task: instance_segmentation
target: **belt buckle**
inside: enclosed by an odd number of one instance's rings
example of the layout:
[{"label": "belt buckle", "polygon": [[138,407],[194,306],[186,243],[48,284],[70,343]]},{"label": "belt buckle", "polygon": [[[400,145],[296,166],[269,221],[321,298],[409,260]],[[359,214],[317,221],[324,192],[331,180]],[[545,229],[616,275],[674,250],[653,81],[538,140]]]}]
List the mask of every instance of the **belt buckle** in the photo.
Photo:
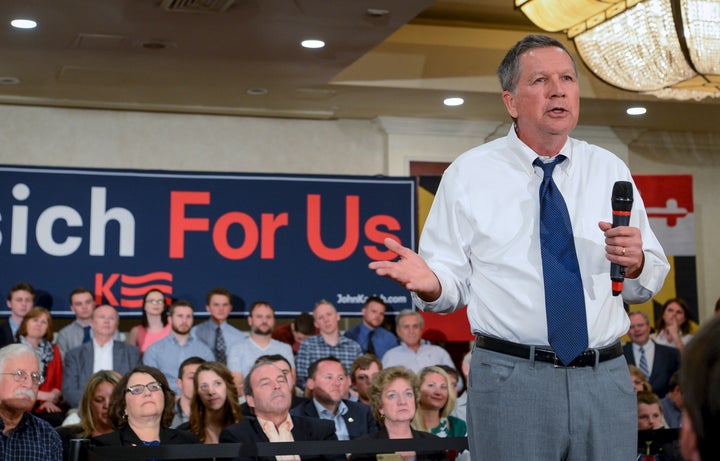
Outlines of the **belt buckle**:
[{"label": "belt buckle", "polygon": [[564,365],[556,355],[552,363],[554,368],[574,369],[578,367],[577,366],[571,365]]}]

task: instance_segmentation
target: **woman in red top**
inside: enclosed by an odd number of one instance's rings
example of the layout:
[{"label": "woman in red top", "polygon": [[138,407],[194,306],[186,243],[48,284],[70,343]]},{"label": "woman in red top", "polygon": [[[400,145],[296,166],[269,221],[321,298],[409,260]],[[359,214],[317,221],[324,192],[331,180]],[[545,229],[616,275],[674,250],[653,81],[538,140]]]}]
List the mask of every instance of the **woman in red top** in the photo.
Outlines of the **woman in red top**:
[{"label": "woman in red top", "polygon": [[38,390],[38,398],[33,411],[37,416],[50,422],[54,427],[61,424],[65,416],[66,408],[62,401],[62,386],[63,374],[62,357],[58,347],[52,344],[53,332],[52,318],[48,310],[42,307],[35,307],[25,316],[17,332],[17,338],[18,342],[31,346],[34,350],[39,360],[41,374],[44,379]]}]

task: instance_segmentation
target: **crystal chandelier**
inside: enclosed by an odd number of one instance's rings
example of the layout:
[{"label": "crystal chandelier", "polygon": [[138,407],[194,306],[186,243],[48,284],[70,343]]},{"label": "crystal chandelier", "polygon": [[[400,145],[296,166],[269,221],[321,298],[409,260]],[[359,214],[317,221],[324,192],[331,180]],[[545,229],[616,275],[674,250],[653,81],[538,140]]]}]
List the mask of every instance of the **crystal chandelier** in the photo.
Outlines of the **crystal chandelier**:
[{"label": "crystal chandelier", "polygon": [[660,98],[686,100],[691,99],[700,100],[707,97],[720,97],[720,0],[515,0],[515,6],[520,8],[527,17],[541,29],[552,32],[564,32],[573,40],[582,59],[594,74],[608,83],[623,89],[653,95]]}]

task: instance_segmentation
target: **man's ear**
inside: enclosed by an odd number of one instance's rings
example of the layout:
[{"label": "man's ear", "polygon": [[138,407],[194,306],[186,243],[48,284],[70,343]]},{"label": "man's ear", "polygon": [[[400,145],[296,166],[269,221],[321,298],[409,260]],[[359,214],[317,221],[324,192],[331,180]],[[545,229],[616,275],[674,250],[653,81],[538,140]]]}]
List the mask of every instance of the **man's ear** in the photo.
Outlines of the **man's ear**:
[{"label": "man's ear", "polygon": [[255,408],[253,396],[249,395],[247,395],[246,394],[245,399],[247,403],[251,408]]},{"label": "man's ear", "polygon": [[516,106],[515,96],[509,91],[503,91],[502,95],[502,99],[507,111],[512,118],[516,120],[518,113]]},{"label": "man's ear", "polygon": [[314,383],[314,379],[312,378],[307,378],[306,383],[306,389],[310,390],[311,391],[313,390],[315,386]]}]

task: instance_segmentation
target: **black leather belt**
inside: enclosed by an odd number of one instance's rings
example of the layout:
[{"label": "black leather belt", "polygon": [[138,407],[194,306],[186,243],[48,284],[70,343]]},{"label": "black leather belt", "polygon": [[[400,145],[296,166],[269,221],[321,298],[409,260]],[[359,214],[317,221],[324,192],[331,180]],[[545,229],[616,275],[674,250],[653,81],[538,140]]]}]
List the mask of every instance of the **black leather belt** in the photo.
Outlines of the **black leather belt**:
[{"label": "black leather belt", "polygon": [[475,347],[530,360],[552,363],[557,367],[569,368],[595,366],[596,363],[603,362],[621,356],[623,353],[622,347],[619,341],[609,346],[596,349],[587,349],[584,351],[568,365],[564,365],[551,349],[543,347],[534,347],[534,358],[531,354],[532,348],[529,346],[483,335],[476,335]]}]

